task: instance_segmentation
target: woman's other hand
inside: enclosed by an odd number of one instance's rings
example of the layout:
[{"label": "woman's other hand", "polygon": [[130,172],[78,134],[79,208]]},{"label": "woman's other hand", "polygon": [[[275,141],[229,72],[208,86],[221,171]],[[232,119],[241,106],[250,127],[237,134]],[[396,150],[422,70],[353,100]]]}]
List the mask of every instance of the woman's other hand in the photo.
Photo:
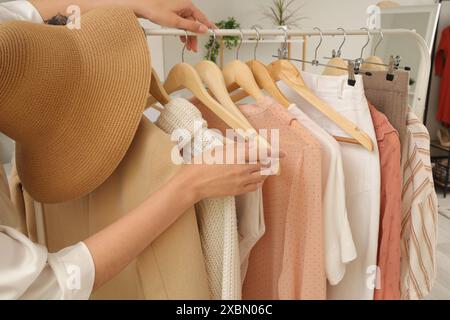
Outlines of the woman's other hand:
[{"label": "woman's other hand", "polygon": [[[193,4],[191,0],[121,0],[122,3],[131,7],[138,16],[148,19],[153,22],[162,26],[181,29],[201,34],[206,33],[209,28],[215,28],[214,24]],[[186,44],[186,48],[195,52],[198,50],[198,45],[197,38],[193,36],[189,36]],[[185,37],[181,37],[182,42],[185,42]]]}]

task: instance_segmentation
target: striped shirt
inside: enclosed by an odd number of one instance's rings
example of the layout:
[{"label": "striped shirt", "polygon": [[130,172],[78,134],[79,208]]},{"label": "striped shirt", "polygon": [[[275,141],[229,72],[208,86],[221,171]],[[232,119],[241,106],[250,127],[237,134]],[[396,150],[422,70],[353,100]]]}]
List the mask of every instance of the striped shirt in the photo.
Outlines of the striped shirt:
[{"label": "striped shirt", "polygon": [[402,299],[409,300],[424,299],[431,291],[436,275],[437,220],[438,212],[437,198],[434,187],[430,156],[430,138],[427,130],[414,113],[409,111],[407,121],[407,130],[403,145],[402,156],[403,183],[402,198],[402,220],[401,243],[401,293]]}]

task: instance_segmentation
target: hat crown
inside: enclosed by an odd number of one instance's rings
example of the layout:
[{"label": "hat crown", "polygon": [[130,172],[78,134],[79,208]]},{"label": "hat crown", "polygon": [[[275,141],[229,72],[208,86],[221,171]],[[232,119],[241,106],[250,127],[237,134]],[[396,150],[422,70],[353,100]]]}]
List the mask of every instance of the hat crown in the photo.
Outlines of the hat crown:
[{"label": "hat crown", "polygon": [[81,17],[81,29],[71,29],[61,26],[50,26],[20,21],[0,24],[0,130],[16,141],[16,158],[17,170],[25,189],[37,201],[51,203],[72,200],[94,190],[109,177],[123,158],[130,145],[142,117],[150,87],[151,75],[150,57],[145,36],[133,12],[122,7],[111,7],[92,10]]},{"label": "hat crown", "polygon": [[[39,139],[46,139],[54,134],[64,124],[70,113],[65,110],[70,103],[71,95],[78,79],[76,75],[79,71],[79,60],[78,50],[75,43],[65,28],[42,25],[26,22],[10,22],[0,29],[0,131],[20,143],[26,143],[33,136],[33,141],[39,143]],[[60,43],[64,43],[64,50],[54,50]]]}]

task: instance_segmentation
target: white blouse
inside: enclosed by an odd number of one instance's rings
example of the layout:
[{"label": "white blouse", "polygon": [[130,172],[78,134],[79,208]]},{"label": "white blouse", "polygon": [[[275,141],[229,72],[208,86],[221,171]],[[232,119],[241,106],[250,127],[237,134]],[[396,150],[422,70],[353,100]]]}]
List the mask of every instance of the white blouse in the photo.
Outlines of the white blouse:
[{"label": "white blouse", "polygon": [[[8,226],[17,214],[10,200],[5,183],[3,168],[0,164],[0,299],[88,299],[92,291],[95,274],[94,262],[88,248],[81,242],[71,247],[66,248],[56,253],[49,253],[45,247],[35,244],[20,232]],[[0,4],[0,24],[12,20],[25,20],[42,24],[43,21],[37,10],[27,1],[13,1]]]},{"label": "white blouse", "polygon": [[22,20],[34,22],[39,23],[43,23],[43,20],[38,12],[33,5],[32,5],[27,1],[9,1],[11,2],[0,3],[0,24],[8,21],[17,20]]}]

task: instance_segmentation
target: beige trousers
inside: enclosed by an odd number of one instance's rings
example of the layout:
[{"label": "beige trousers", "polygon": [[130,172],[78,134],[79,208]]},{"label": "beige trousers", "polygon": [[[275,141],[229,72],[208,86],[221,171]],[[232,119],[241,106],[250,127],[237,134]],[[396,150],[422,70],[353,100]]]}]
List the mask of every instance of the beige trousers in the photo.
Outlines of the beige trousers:
[{"label": "beige trousers", "polygon": [[386,115],[389,121],[399,133],[401,143],[403,144],[405,138],[406,132],[407,116],[409,108],[409,98],[408,94],[409,86],[409,72],[399,70],[395,72],[394,81],[387,81],[386,78],[387,72],[383,71],[371,71],[371,76],[363,76],[365,94],[368,100],[380,111]]},{"label": "beige trousers", "polygon": [[[153,192],[159,188],[179,169],[171,160],[172,145],[169,136],[147,120],[143,119],[134,140],[122,162],[109,179],[93,192],[79,199],[67,203],[44,205],[35,203],[25,191],[21,197],[20,182],[17,175],[13,175],[12,197],[18,208],[23,210],[29,236],[33,240],[45,243],[51,252],[76,243],[99,231],[126,214],[141,203]],[[123,271],[92,295],[92,299],[210,299],[203,255],[194,208],[192,208],[182,216]],[[44,240],[40,240],[39,221],[39,216],[43,217]]]}]

